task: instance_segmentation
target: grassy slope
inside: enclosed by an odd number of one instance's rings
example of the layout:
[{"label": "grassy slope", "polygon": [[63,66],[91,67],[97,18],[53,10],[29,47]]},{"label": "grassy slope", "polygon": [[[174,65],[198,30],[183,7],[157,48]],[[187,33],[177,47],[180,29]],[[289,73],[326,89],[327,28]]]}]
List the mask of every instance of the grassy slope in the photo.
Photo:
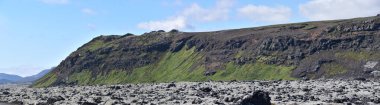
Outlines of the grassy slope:
[{"label": "grassy slope", "polygon": [[348,59],[356,61],[367,61],[376,60],[380,58],[380,53],[371,51],[348,51],[344,52],[340,52],[335,54],[336,57],[341,58]]},{"label": "grassy slope", "polygon": [[325,69],[326,76],[328,77],[332,77],[336,75],[347,73],[348,69],[347,71],[347,68],[340,64],[336,63],[327,63],[329,64],[322,65],[322,67],[320,68]]},{"label": "grassy slope", "polygon": [[32,87],[38,87],[36,88],[42,87],[46,87],[52,85],[57,79],[56,74],[55,74],[52,72],[51,72],[47,74],[43,77],[37,81],[36,81],[34,86]]},{"label": "grassy slope", "polygon": [[233,63],[228,63],[226,66],[226,70],[218,71],[215,75],[211,76],[212,81],[213,80],[226,80],[224,81],[233,80],[272,80],[281,79],[290,80],[294,80],[295,78],[290,77],[290,75],[292,71],[295,67],[280,66],[263,64],[261,63],[248,64],[244,65],[237,65]]},{"label": "grassy slope", "polygon": [[[151,82],[160,82],[183,81],[205,81],[210,79],[213,80],[221,80],[225,81],[234,80],[268,80],[281,79],[292,80],[296,78],[290,77],[290,73],[296,67],[279,66],[275,65],[270,65],[259,63],[239,65],[233,63],[229,63],[225,64],[226,68],[225,70],[219,70],[215,75],[208,77],[204,76],[205,69],[201,62],[203,58],[202,54],[195,52],[195,48],[187,50],[183,49],[174,53],[170,52],[166,53],[162,59],[158,63],[134,69],[132,73],[128,73],[122,70],[113,70],[109,73],[105,74],[100,74],[96,76],[92,76],[91,70],[84,70],[80,72],[72,74],[69,78],[69,82],[76,82],[81,85],[108,84],[134,83]],[[48,86],[53,82],[47,82],[43,83],[37,83],[36,87],[43,87]],[[54,77],[55,75],[47,76],[44,78]],[[47,80],[50,81],[56,81],[54,80]]]}]

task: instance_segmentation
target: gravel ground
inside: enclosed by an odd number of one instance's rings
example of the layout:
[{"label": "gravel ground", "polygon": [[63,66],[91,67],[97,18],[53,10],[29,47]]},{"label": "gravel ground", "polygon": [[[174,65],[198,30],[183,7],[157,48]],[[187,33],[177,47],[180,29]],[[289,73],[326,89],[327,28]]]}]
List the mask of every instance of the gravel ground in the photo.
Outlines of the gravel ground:
[{"label": "gravel ground", "polygon": [[71,86],[61,87],[39,88],[29,88],[25,85],[0,85],[0,102],[19,104],[35,104],[76,105],[94,105],[99,104],[103,105],[124,104],[149,104],[153,105],[170,104],[227,104],[238,104],[247,99],[256,91],[260,90],[269,93],[271,103],[278,105],[318,105],[348,105],[352,104],[361,105],[375,105],[380,104],[380,83],[376,81],[342,80],[311,80],[307,81],[261,81],[239,82],[189,82],[167,83],[145,84],[131,84],[103,86]]}]

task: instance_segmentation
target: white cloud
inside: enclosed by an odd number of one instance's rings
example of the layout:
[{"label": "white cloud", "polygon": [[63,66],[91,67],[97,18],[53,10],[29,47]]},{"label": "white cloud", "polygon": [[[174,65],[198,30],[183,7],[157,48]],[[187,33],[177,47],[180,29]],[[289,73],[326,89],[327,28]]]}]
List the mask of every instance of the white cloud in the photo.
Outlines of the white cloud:
[{"label": "white cloud", "polygon": [[69,2],[69,0],[39,0],[42,2],[48,4],[68,4]]},{"label": "white cloud", "polygon": [[310,0],[310,1],[306,3],[299,6],[300,12],[306,17],[312,20],[322,20],[339,19],[352,18],[356,17],[373,16],[379,13],[380,13],[380,0]]},{"label": "white cloud", "polygon": [[234,1],[232,0],[219,0],[218,2],[217,0],[215,7],[209,8],[204,8],[195,3],[190,6],[190,7],[185,9],[181,14],[181,15],[186,17],[190,17],[197,20],[198,21],[202,21],[206,22],[213,21],[221,20],[225,20],[229,18],[229,13],[234,3]]},{"label": "white cloud", "polygon": [[91,30],[96,30],[97,28],[98,27],[94,24],[87,24],[87,26],[86,27]]},{"label": "white cloud", "polygon": [[254,5],[251,4],[247,5],[238,9],[237,11],[239,16],[243,18],[246,18],[256,22],[268,22],[275,23],[284,22],[288,21],[291,15],[291,9],[287,7],[281,6],[276,7],[272,7],[260,5]]},{"label": "white cloud", "polygon": [[94,10],[89,8],[84,8],[80,11],[83,13],[87,15],[95,15],[98,13]]},{"label": "white cloud", "polygon": [[170,18],[166,20],[158,21],[154,21],[146,22],[138,24],[138,28],[150,30],[163,30],[168,31],[174,29],[184,29],[189,28],[190,25],[187,23],[186,18],[182,17],[177,17],[173,18]]},{"label": "white cloud", "polygon": [[208,8],[201,7],[201,6],[195,3],[190,6],[182,11],[178,14],[174,16],[170,16],[175,18],[167,18],[166,20],[152,21],[139,23],[137,26],[138,28],[150,30],[165,30],[167,31],[173,29],[187,29],[192,28],[192,25],[188,23],[201,22],[208,22],[228,19],[229,13],[233,5],[234,0],[218,0],[215,5],[214,7]]}]

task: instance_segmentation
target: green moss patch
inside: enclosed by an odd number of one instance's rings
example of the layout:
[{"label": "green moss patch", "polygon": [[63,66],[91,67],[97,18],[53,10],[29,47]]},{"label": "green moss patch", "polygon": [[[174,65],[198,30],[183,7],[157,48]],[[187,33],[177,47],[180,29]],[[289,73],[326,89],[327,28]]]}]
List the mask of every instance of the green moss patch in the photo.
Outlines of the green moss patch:
[{"label": "green moss patch", "polygon": [[83,49],[85,49],[81,51],[93,51],[97,50],[101,48],[114,46],[114,47],[118,45],[111,42],[105,42],[102,40],[95,40],[93,41],[92,41],[86,44]]},{"label": "green moss patch", "polygon": [[183,81],[203,81],[207,79],[203,74],[204,70],[205,72],[204,66],[198,64],[202,57],[200,54],[195,52],[195,48],[187,50],[183,50],[174,53],[170,52],[166,53],[163,57],[158,63],[141,67],[135,69],[129,73],[125,71],[121,70],[112,70],[111,72],[104,74],[100,74],[92,78],[90,70],[84,70],[79,73],[75,73],[70,76],[69,82],[76,82],[81,85],[105,84],[110,84],[131,83],[154,82],[160,82]]},{"label": "green moss patch", "polygon": [[343,66],[337,63],[329,63],[322,65],[321,69],[325,70],[325,73],[328,75],[326,76],[331,76],[329,77],[333,76],[346,73],[348,70]]},{"label": "green moss patch", "polygon": [[242,57],[243,53],[243,51],[239,51],[235,54],[235,58],[239,58]]},{"label": "green moss patch", "polygon": [[344,52],[336,53],[335,56],[338,57],[350,59],[358,61],[363,60],[367,60],[371,57],[371,53],[369,52],[355,52],[351,51],[349,52]]},{"label": "green moss patch", "polygon": [[199,64],[201,64],[201,60],[203,56],[199,53],[195,52],[195,48],[191,48],[193,49],[185,50],[181,50],[178,52],[172,53],[174,52],[169,52],[166,54],[164,56],[159,62],[153,65],[150,65],[134,69],[132,73],[128,76],[127,82],[137,83],[140,82],[160,82],[181,81],[186,81],[184,80],[191,81],[204,80],[207,78],[206,77],[202,75],[205,70],[203,66]]},{"label": "green moss patch", "polygon": [[101,75],[97,75],[95,79],[91,84],[102,84],[107,85],[112,84],[116,84],[125,83],[123,82],[127,81],[128,75],[128,73],[124,71],[118,70],[112,70],[112,71],[105,75],[99,74]]},{"label": "green moss patch", "polygon": [[69,78],[69,82],[76,82],[80,85],[86,85],[91,82],[92,78],[92,75],[90,70],[83,70],[83,71],[71,74]]},{"label": "green moss patch", "polygon": [[57,79],[56,73],[55,75],[53,72],[51,72],[45,75],[45,76],[38,80],[34,83],[33,87],[38,88],[47,87],[52,85]]},{"label": "green moss patch", "polygon": [[290,66],[286,66],[270,65],[259,63],[241,65],[237,65],[233,63],[228,63],[225,70],[221,70],[211,77],[213,81],[214,80],[227,80],[225,81],[232,80],[275,80],[280,79],[289,80],[293,80],[296,78],[290,77],[290,75],[292,71],[296,67]]},{"label": "green moss patch", "polygon": [[257,58],[257,62],[264,63],[273,59],[275,59],[275,56],[258,56]]},{"label": "green moss patch", "polygon": [[316,29],[318,27],[314,25],[310,25],[310,24],[306,26],[301,29],[308,30]]},{"label": "green moss patch", "polygon": [[102,41],[100,40],[96,40],[92,42],[91,42],[86,45],[84,49],[86,49],[90,51],[93,51],[98,49],[104,46],[106,44]]},{"label": "green moss patch", "polygon": [[380,53],[369,51],[344,51],[346,52],[341,52],[335,53],[335,57],[340,58],[352,60],[359,61],[365,61],[376,60],[380,59]]}]

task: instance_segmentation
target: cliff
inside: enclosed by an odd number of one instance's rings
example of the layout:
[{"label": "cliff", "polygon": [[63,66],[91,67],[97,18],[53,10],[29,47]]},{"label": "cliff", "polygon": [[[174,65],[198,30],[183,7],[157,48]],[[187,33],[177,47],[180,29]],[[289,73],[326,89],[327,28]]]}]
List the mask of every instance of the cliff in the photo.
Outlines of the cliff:
[{"label": "cliff", "polygon": [[183,32],[173,31],[169,32],[155,31],[136,36],[130,34],[118,36],[119,35],[101,36],[95,38],[72,53],[51,72],[40,79],[34,85],[34,87],[41,87],[63,85],[85,85],[130,83],[153,82],[188,81],[203,81],[212,80],[216,81],[243,80],[274,80],[283,79],[287,80],[302,79],[333,78],[378,78],[380,67],[377,63],[380,61],[380,16],[369,17],[341,20],[309,22],[266,26],[260,27],[237,29],[208,32]]}]

